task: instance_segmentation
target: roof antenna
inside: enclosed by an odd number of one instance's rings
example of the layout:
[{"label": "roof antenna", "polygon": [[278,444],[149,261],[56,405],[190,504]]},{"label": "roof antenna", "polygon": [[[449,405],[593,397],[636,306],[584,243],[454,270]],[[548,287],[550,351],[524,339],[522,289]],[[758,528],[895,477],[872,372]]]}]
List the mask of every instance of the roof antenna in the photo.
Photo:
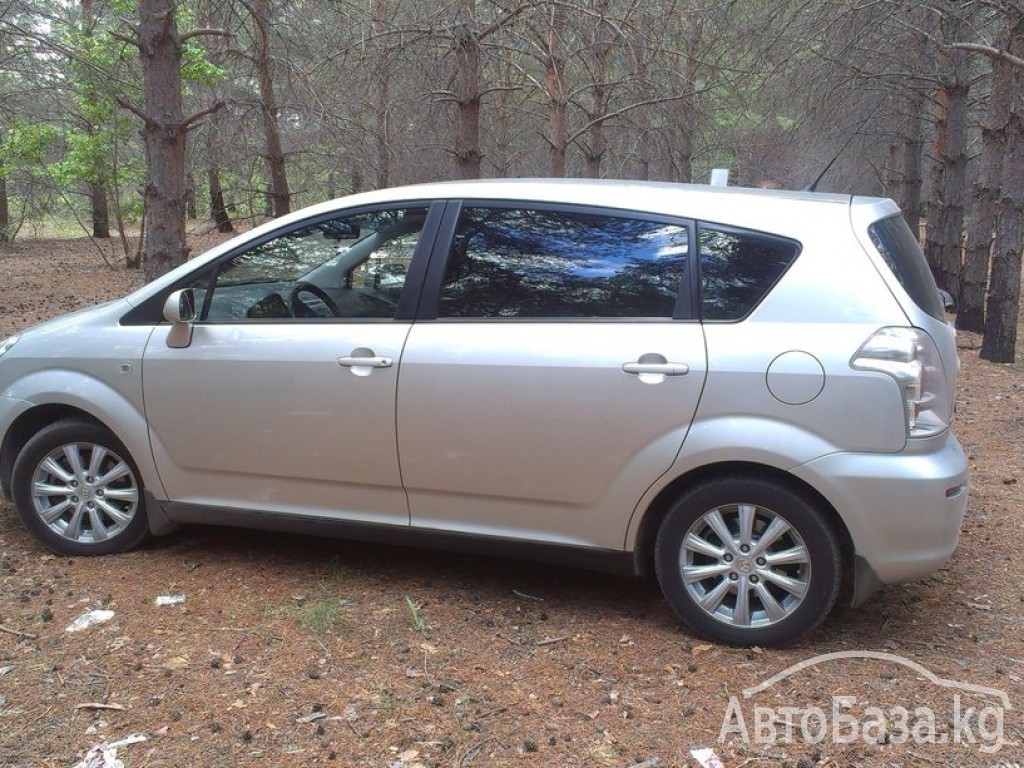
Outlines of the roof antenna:
[{"label": "roof antenna", "polygon": [[803,188],[803,191],[810,192],[815,192],[819,183],[826,174],[843,153],[847,150],[852,142],[859,134],[861,130],[875,114],[881,105],[883,99],[879,99],[871,111],[857,127],[857,128],[848,138],[844,144],[832,159],[815,179],[808,185]]}]

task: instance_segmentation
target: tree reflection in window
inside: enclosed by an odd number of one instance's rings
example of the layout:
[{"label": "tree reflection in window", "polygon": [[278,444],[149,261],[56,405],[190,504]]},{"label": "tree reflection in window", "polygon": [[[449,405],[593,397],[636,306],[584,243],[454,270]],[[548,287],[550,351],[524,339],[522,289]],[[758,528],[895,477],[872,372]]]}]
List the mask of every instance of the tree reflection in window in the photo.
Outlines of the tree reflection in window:
[{"label": "tree reflection in window", "polygon": [[440,304],[439,317],[488,318],[590,318],[671,317],[687,267],[688,231],[685,226],[601,215],[541,210],[482,208],[463,209],[447,268]]},{"label": "tree reflection in window", "polygon": [[702,320],[735,320],[746,316],[767,293],[795,259],[799,252],[799,246],[796,242],[762,233],[719,229],[701,226],[698,233],[702,299],[701,304]]}]

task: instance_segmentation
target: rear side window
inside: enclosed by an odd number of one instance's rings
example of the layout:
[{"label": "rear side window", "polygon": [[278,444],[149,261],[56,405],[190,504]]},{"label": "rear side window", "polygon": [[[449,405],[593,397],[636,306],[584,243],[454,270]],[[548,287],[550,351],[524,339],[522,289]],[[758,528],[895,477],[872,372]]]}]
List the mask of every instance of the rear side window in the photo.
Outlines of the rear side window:
[{"label": "rear side window", "polygon": [[749,314],[768,292],[799,254],[800,246],[794,241],[763,233],[701,225],[698,233],[701,289],[701,313],[704,320],[738,320]]},{"label": "rear side window", "polygon": [[877,221],[869,227],[869,234],[874,245],[903,288],[918,307],[936,319],[945,320],[944,308],[933,276],[917,241],[902,216],[896,215]]},{"label": "rear side window", "polygon": [[461,212],[442,285],[438,318],[673,318],[689,261],[689,227],[685,225],[575,211],[466,206]]}]

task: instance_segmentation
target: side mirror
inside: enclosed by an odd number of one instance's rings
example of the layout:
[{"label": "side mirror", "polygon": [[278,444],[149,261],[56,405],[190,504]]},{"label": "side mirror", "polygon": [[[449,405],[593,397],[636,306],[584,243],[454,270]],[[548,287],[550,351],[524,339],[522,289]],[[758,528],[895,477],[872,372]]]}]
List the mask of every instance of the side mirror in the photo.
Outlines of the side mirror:
[{"label": "side mirror", "polygon": [[172,325],[166,341],[168,347],[175,348],[184,348],[190,345],[192,337],[192,324],[196,317],[195,295],[192,288],[175,291],[169,295],[164,305],[163,315]]}]

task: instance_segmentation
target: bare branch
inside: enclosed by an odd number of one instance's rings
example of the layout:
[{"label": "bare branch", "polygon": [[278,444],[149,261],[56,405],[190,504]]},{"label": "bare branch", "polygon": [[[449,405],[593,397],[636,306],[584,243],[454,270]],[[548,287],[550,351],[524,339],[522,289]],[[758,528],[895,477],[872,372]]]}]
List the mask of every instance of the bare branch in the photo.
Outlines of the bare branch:
[{"label": "bare branch", "polygon": [[483,40],[504,27],[523,13],[537,7],[542,4],[538,2],[529,2],[518,6],[506,13],[504,17],[496,21],[489,26],[477,32],[475,36],[479,40]]},{"label": "bare branch", "polygon": [[154,127],[157,125],[156,121],[143,110],[133,104],[126,99],[120,96],[115,96],[115,102],[122,108],[132,113],[141,119],[147,126]]},{"label": "bare branch", "polygon": [[1024,68],[1024,59],[1014,55],[1007,51],[996,48],[988,45],[972,43],[951,43],[950,47],[982,54],[993,59],[1005,61],[1017,67]]},{"label": "bare branch", "polygon": [[140,50],[142,49],[142,42],[137,36],[124,34],[114,30],[110,30],[109,33],[111,37],[126,43]]},{"label": "bare branch", "polygon": [[653,98],[635,102],[597,117],[591,120],[575,132],[568,137],[566,143],[571,144],[575,142],[589,130],[593,126],[607,121],[611,119],[641,107],[656,104],[679,101],[693,96],[689,93],[675,96]]},{"label": "bare branch", "polygon": [[211,106],[196,112],[184,119],[181,125],[183,130],[188,130],[196,123],[203,118],[224,108],[226,104],[224,100],[219,100]]},{"label": "bare branch", "polygon": [[212,28],[199,28],[190,31],[180,36],[180,42],[184,43],[191,39],[202,36],[212,36],[230,38],[233,34],[228,30]]}]

